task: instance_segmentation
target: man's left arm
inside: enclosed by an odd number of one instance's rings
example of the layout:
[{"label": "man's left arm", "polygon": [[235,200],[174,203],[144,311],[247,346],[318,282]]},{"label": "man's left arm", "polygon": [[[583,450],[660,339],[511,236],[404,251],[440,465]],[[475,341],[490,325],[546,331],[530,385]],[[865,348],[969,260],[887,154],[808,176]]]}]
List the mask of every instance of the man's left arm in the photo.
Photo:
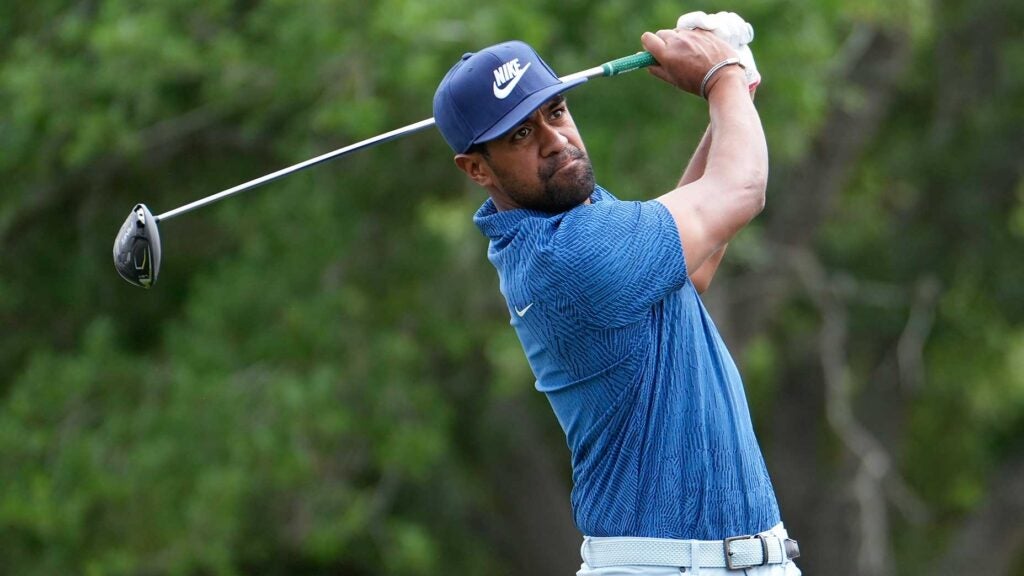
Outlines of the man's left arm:
[{"label": "man's left arm", "polygon": [[[752,55],[746,45],[753,39],[752,27],[748,36],[746,30],[750,27],[732,12],[729,16],[714,15],[710,17],[702,12],[693,12],[680,17],[677,27],[698,27],[711,30],[731,44],[740,43],[736,48],[745,48],[743,63],[748,72],[748,82],[751,82],[750,93],[752,100],[761,79],[754,66]],[[712,139],[711,130],[709,125],[680,179],[677,188],[684,186],[697,180],[703,176]],[[710,256],[697,268],[689,272],[689,277],[698,293],[703,293],[710,285],[728,247],[728,242]]]},{"label": "man's left arm", "polygon": [[[708,153],[712,139],[710,126],[705,132],[695,152],[687,166],[677,186],[681,187],[697,180],[703,175]],[[709,286],[714,277],[728,247],[726,242],[721,248],[710,256],[696,269],[690,272],[689,276],[691,281],[698,293],[702,294]],[[752,88],[750,93],[753,100],[756,88]]]}]

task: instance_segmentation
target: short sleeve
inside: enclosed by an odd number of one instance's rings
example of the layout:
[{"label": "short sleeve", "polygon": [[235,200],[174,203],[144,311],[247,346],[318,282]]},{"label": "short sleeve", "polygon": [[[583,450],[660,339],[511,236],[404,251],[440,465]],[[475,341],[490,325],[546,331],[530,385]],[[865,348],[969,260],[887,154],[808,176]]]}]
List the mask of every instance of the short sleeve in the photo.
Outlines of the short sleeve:
[{"label": "short sleeve", "polygon": [[644,317],[651,307],[685,285],[688,280],[686,265],[679,235],[674,219],[664,205],[656,201],[639,202],[603,201],[579,207],[565,214],[551,243],[551,254],[562,277],[555,281],[571,305],[587,323],[606,326],[625,325]]}]

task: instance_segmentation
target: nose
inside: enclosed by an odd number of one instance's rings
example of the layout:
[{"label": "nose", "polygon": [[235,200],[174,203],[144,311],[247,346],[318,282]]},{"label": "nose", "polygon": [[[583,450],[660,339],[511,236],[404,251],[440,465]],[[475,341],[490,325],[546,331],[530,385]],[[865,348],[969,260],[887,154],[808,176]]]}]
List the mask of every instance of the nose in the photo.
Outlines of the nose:
[{"label": "nose", "polygon": [[565,148],[568,143],[568,138],[556,129],[556,128],[545,123],[541,123],[537,129],[541,131],[541,147],[540,152],[542,157],[547,157],[558,154]]}]

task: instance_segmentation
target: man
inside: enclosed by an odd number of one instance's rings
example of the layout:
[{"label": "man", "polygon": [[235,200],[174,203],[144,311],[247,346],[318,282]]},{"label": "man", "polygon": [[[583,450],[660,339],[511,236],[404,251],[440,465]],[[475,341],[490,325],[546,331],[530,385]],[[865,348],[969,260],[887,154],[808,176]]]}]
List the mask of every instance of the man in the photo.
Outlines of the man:
[{"label": "man", "polygon": [[[490,194],[473,220],[490,239],[489,258],[497,269],[511,319],[537,380],[536,388],[546,394],[566,435],[573,459],[572,502],[576,524],[585,535],[580,576],[631,574],[728,573],[745,568],[748,575],[800,574],[790,559],[799,554],[782,527],[774,493],[752,427],[739,373],[698,295],[709,286],[730,239],[763,208],[768,165],[765,138],[736,51],[710,31],[680,28],[644,34],[640,42],[660,63],[650,68],[653,75],[688,92],[707,96],[711,123],[676,189],[648,202],[621,202],[595,183],[592,166],[562,94],[583,81],[563,84],[532,49],[519,41],[499,44],[465,56],[448,72],[435,93],[434,112],[438,127],[455,152],[455,165]],[[750,29],[737,15],[684,15],[697,27],[731,29]]]}]

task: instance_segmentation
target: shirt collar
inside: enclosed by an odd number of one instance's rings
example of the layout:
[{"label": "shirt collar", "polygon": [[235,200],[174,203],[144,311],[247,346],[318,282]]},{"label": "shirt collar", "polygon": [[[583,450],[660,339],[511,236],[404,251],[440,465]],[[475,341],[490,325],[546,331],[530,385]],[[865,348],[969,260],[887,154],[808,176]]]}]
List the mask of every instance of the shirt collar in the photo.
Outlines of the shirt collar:
[{"label": "shirt collar", "polygon": [[[489,238],[493,240],[497,239],[516,229],[519,223],[526,218],[535,217],[547,219],[552,218],[560,218],[564,213],[555,214],[529,209],[518,209],[499,211],[491,198],[488,198],[475,213],[473,220],[477,227]],[[600,186],[596,186],[590,197],[591,202],[595,203],[609,199],[611,195]]]}]

